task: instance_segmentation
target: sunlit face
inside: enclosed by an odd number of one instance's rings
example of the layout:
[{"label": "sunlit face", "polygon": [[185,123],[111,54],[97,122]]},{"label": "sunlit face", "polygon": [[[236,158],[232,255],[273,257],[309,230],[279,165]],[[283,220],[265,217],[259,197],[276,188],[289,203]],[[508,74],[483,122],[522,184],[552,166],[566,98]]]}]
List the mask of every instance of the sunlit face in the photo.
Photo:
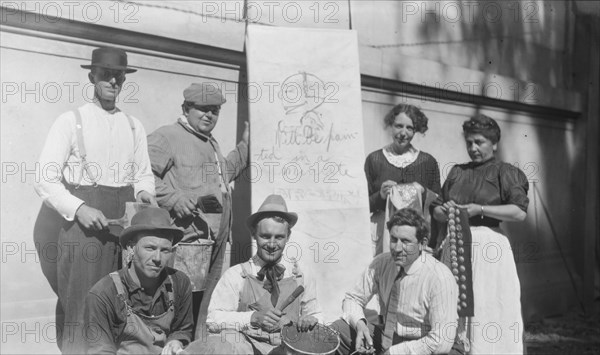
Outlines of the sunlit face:
[{"label": "sunlit face", "polygon": [[394,121],[391,126],[391,130],[393,139],[393,147],[396,152],[401,153],[405,151],[409,146],[414,136],[415,132],[413,121],[404,113],[401,113],[396,116]]},{"label": "sunlit face", "polygon": [[257,244],[257,253],[258,257],[267,263],[273,263],[278,261],[281,257],[283,253],[285,245],[289,239],[289,229],[286,223],[282,223],[270,218],[265,218],[258,223],[254,237]]},{"label": "sunlit face", "polygon": [[390,232],[390,251],[396,265],[400,267],[405,267],[409,266],[418,258],[427,242],[427,238],[424,238],[420,244],[416,236],[417,229],[413,226],[402,225],[400,226],[393,226]]},{"label": "sunlit face", "polygon": [[465,140],[467,151],[472,161],[476,163],[481,163],[486,161],[492,158],[497,148],[497,144],[494,143],[483,135],[478,133],[470,134],[465,136]]},{"label": "sunlit face", "polygon": [[218,121],[220,110],[220,106],[195,106],[190,108],[186,115],[189,124],[197,131],[206,135],[209,135],[216,125]]},{"label": "sunlit face", "polygon": [[125,71],[119,70],[113,70],[99,67],[95,67],[89,75],[90,81],[94,84],[95,92],[95,97],[104,101],[115,102],[122,88],[122,86],[125,80]]},{"label": "sunlit face", "polygon": [[167,238],[150,235],[138,237],[137,243],[133,247],[128,247],[133,249],[133,258],[132,263],[138,276],[152,279],[153,278],[158,278],[160,274],[167,264],[171,256],[172,250],[172,241]]}]

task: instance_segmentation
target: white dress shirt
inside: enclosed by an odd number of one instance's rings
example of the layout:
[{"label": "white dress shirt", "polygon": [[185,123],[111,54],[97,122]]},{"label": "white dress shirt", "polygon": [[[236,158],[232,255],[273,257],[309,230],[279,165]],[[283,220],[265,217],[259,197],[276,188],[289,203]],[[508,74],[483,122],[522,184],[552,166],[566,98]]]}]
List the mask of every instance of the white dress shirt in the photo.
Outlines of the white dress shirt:
[{"label": "white dress shirt", "polygon": [[[243,276],[242,264],[238,264],[229,268],[221,277],[213,292],[208,309],[207,323],[213,323],[218,324],[221,330],[228,329],[232,329],[240,331],[250,326],[251,320],[251,316],[254,311],[238,311],[240,296],[246,280]],[[301,316],[314,316],[319,322],[323,322],[321,309],[317,299],[316,284],[315,279],[299,269],[297,263],[290,263],[283,260],[279,263],[285,266],[283,278],[291,277],[296,273],[303,274],[305,291],[300,295],[300,304]],[[253,276],[256,276],[264,264],[258,257],[255,256],[249,260]]]},{"label": "white dress shirt", "polygon": [[79,108],[81,114],[83,139],[87,156],[88,171],[82,171],[80,152],[77,141],[75,113],[71,111],[64,113],[58,117],[50,129],[40,157],[41,178],[35,183],[36,191],[44,201],[59,212],[65,219],[72,221],[77,210],[83,201],[70,193],[61,182],[63,178],[70,185],[90,186],[95,184],[116,187],[120,187],[133,184],[135,196],[143,190],[155,196],[154,179],[148,155],[146,133],[140,121],[131,116],[136,130],[132,130],[127,116],[121,111],[112,114],[104,110],[96,103],[89,103]]},{"label": "white dress shirt", "polygon": [[[427,354],[448,353],[452,347],[455,337],[458,317],[457,313],[458,287],[450,270],[444,265],[427,253],[422,253],[418,259],[405,269],[406,275],[400,279],[400,301],[396,310],[389,310],[388,317],[396,317],[396,333],[406,340],[389,348],[390,354]],[[347,292],[343,304],[343,319],[356,329],[356,325],[359,320],[365,319],[364,308],[374,294],[378,294],[380,300],[387,301],[399,271],[390,253],[383,253],[376,257],[362,275],[357,283],[351,291]],[[381,307],[383,314],[386,307]]]}]

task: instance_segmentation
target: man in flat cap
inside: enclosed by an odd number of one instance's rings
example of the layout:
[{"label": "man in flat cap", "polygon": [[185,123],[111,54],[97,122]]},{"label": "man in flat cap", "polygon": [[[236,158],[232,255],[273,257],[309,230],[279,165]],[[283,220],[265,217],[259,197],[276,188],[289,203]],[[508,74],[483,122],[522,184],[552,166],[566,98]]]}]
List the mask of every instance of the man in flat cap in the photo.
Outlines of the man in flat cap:
[{"label": "man in flat cap", "polygon": [[232,219],[231,215],[232,205],[230,183],[239,176],[248,163],[248,124],[237,147],[224,158],[217,142],[211,133],[217,124],[221,107],[226,101],[218,87],[212,83],[194,83],[184,90],[183,95],[182,113],[175,123],[159,128],[148,136],[149,153],[156,184],[158,205],[170,212],[177,225],[184,229],[184,239],[176,250],[176,260],[184,259],[183,264],[193,264],[188,258],[193,257],[192,253],[186,252],[184,248],[193,248],[193,244],[208,239],[214,240],[209,271],[203,286],[200,278],[206,275],[200,270],[185,270],[192,282],[194,294],[194,315],[200,314],[196,324],[204,324],[209,299],[223,269],[226,244],[230,235]]},{"label": "man in flat cap", "polygon": [[[298,218],[296,213],[288,212],[286,202],[281,195],[269,195],[257,212],[248,217],[246,223],[257,245],[256,254],[248,261],[231,267],[223,274],[214,291],[208,309],[207,327],[209,332],[197,338],[184,352],[191,354],[258,354],[279,353],[281,342],[280,329],[291,321],[302,331],[312,329],[318,321],[322,321],[321,309],[316,297],[317,293],[315,279],[301,271],[296,260],[287,258],[284,254],[284,248],[290,239],[291,229],[296,223]],[[285,300],[301,285],[305,291],[286,307]]]},{"label": "man in flat cap", "polygon": [[[124,216],[126,201],[138,201],[156,204],[154,182],[147,150],[146,133],[140,121],[122,112],[115,103],[127,75],[137,70],[127,66],[127,53],[119,48],[105,47],[93,50],[91,65],[80,65],[85,69],[89,69],[88,78],[94,86],[94,101],[60,115],[51,127],[41,154],[39,163],[44,168],[45,176],[33,186],[44,202],[34,229],[34,241],[39,252],[52,243],[58,250],[55,260],[50,258],[48,253],[40,253],[42,270],[58,296],[56,317],[57,331],[57,342],[63,353],[81,353],[83,349],[83,309],[85,296],[91,287],[103,276],[118,269],[120,260],[120,249],[117,237],[108,232],[108,219],[115,219]],[[98,257],[87,255],[92,251]]]},{"label": "man in flat cap", "polygon": [[121,269],[103,277],[89,292],[85,300],[85,322],[87,350],[87,354],[156,354],[175,355],[191,341],[193,325],[191,285],[188,277],[182,272],[165,266],[171,257],[172,247],[182,239],[183,231],[171,225],[171,218],[166,210],[156,207],[148,207],[140,211],[132,218],[131,226],[124,230],[120,237],[121,246],[128,249],[131,260]]}]

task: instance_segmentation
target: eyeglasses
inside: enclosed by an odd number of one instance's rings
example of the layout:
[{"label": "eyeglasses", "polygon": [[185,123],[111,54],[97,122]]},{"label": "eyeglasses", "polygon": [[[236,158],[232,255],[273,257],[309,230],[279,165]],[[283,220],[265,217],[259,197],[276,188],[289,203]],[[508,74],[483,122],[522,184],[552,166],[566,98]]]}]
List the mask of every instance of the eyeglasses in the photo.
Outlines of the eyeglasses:
[{"label": "eyeglasses", "polygon": [[399,239],[394,238],[390,238],[390,243],[398,245],[398,244],[402,245],[403,249],[404,249],[410,252],[411,251],[416,251],[418,248],[419,242],[405,241],[403,241]]},{"label": "eyeglasses", "polygon": [[194,105],[190,105],[195,109],[205,113],[211,112],[214,115],[219,115],[221,107],[219,106],[208,106]]},{"label": "eyeglasses", "polygon": [[125,72],[121,70],[114,70],[102,68],[97,68],[94,70],[94,74],[100,81],[104,81],[109,82],[113,78],[115,78],[115,80],[118,84],[122,84],[125,80]]}]

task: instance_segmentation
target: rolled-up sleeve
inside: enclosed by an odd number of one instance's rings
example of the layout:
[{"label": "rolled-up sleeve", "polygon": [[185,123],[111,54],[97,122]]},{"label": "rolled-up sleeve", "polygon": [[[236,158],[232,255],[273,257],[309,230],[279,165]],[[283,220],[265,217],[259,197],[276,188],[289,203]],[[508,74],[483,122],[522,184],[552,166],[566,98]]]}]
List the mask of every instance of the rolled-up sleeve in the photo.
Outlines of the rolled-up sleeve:
[{"label": "rolled-up sleeve", "polygon": [[242,312],[238,311],[240,292],[244,279],[240,274],[240,268],[231,268],[225,272],[217,284],[213,292],[208,308],[207,323],[210,329],[220,330],[231,329],[240,331],[250,326],[252,311],[246,311]]},{"label": "rolled-up sleeve", "polygon": [[375,278],[376,272],[376,262],[380,259],[375,259],[362,274],[357,282],[351,290],[346,293],[342,307],[343,313],[342,318],[355,329],[358,321],[364,318],[366,319],[364,312],[364,308],[373,296],[374,294],[378,292],[378,285]]}]

